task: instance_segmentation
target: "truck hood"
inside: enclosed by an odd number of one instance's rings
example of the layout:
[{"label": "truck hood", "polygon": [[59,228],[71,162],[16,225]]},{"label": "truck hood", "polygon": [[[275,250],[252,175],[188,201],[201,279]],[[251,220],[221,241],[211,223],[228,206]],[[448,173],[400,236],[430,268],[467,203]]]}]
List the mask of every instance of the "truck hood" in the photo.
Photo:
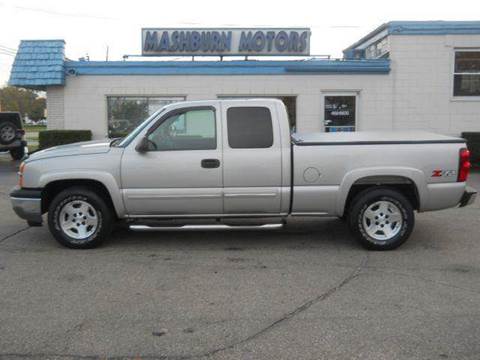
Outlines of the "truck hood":
[{"label": "truck hood", "polygon": [[50,158],[67,156],[82,155],[88,155],[95,154],[106,153],[110,151],[110,140],[105,139],[103,140],[89,141],[85,142],[81,142],[65,145],[57,146],[43,150],[35,152],[30,155],[26,161],[27,162]]}]

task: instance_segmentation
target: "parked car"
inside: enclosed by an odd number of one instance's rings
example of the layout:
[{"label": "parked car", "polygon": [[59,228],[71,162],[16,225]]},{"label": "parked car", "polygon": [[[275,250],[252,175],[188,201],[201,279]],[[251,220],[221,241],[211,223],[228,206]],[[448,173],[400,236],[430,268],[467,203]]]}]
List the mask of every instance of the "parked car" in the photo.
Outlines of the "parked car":
[{"label": "parked car", "polygon": [[[470,166],[464,139],[421,132],[371,132],[290,134],[286,109],[281,101],[266,99],[218,100],[170,104],[154,114],[123,139],[87,142],[56,147],[36,152],[20,165],[18,186],[10,195],[15,212],[32,225],[41,225],[43,213],[48,212],[48,223],[51,233],[61,244],[73,248],[89,248],[99,245],[109,234],[114,224],[122,220],[136,230],[191,229],[194,219],[198,227],[233,227],[231,218],[253,219],[258,227],[274,227],[294,216],[330,216],[346,218],[353,233],[362,245],[370,249],[384,250],[396,248],[408,239],[414,226],[414,211],[422,212],[468,205],[474,201],[477,191],[465,185]],[[176,220],[174,227],[165,220]],[[271,218],[279,219],[273,225]]]},{"label": "parked car", "polygon": [[25,133],[20,113],[16,112],[0,112],[0,151],[9,151],[13,160],[19,160],[23,158],[25,154],[25,148],[27,144],[24,138]]}]

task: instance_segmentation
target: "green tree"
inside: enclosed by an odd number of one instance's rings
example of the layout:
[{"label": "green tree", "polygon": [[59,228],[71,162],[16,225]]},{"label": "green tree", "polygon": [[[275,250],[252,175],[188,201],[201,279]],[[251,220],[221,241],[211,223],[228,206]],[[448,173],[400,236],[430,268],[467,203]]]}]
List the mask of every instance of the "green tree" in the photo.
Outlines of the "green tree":
[{"label": "green tree", "polygon": [[2,111],[16,111],[20,112],[23,118],[27,114],[31,113],[33,104],[38,97],[38,94],[31,90],[25,89],[9,86],[0,89],[0,103]]},{"label": "green tree", "polygon": [[36,121],[46,118],[45,117],[46,99],[42,97],[37,97],[33,102],[31,108],[29,113],[28,111],[28,117],[33,120]]}]

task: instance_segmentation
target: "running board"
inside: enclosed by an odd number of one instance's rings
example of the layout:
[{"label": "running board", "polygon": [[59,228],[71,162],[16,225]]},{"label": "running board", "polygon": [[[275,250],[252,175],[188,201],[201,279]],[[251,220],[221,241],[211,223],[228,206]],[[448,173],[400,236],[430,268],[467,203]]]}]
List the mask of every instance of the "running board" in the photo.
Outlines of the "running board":
[{"label": "running board", "polygon": [[138,225],[130,225],[129,228],[135,231],[184,231],[207,230],[265,230],[280,229],[285,225],[281,223],[277,223],[275,224],[249,225],[231,225],[221,224],[199,225],[193,225],[171,226],[160,226]]}]

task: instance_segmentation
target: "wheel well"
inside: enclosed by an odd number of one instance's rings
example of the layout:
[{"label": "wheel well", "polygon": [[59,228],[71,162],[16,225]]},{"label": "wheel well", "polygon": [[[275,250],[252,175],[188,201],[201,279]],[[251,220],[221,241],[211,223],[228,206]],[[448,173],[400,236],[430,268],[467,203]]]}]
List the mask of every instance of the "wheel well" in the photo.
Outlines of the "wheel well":
[{"label": "wheel well", "polygon": [[67,180],[59,180],[51,182],[46,185],[42,191],[42,213],[47,212],[51,202],[56,195],[60,192],[70,187],[77,186],[81,186],[85,187],[94,192],[106,201],[107,206],[111,208],[114,214],[116,214],[115,208],[109,192],[103,183],[95,180],[85,179],[69,179]]},{"label": "wheel well", "polygon": [[345,203],[344,214],[347,213],[352,201],[356,195],[368,188],[380,186],[385,186],[401,192],[410,202],[415,210],[418,210],[420,205],[418,190],[414,182],[408,178],[400,176],[371,176],[359,179],[351,186]]}]

